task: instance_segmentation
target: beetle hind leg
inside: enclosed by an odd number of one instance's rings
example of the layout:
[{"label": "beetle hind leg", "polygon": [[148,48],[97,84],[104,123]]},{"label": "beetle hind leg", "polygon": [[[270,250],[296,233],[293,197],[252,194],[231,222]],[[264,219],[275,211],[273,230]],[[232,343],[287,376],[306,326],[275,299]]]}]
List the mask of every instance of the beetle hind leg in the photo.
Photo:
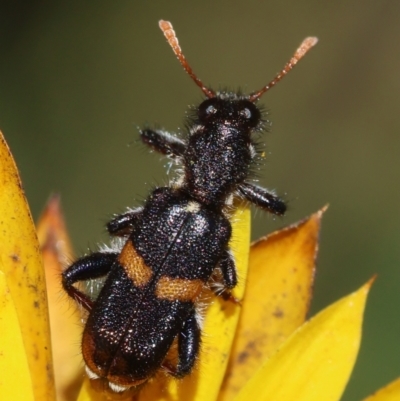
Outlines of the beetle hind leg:
[{"label": "beetle hind leg", "polygon": [[195,308],[186,320],[181,331],[178,335],[178,362],[175,368],[165,361],[162,366],[168,373],[176,378],[182,378],[191,372],[193,368],[200,350],[201,337],[200,328],[197,321]]},{"label": "beetle hind leg", "polygon": [[85,294],[74,286],[75,282],[99,278],[108,274],[112,267],[118,256],[118,253],[113,253],[109,252],[105,253],[101,252],[96,252],[81,258],[76,261],[62,273],[62,285],[67,294],[87,310],[90,311],[93,305],[93,301]]}]

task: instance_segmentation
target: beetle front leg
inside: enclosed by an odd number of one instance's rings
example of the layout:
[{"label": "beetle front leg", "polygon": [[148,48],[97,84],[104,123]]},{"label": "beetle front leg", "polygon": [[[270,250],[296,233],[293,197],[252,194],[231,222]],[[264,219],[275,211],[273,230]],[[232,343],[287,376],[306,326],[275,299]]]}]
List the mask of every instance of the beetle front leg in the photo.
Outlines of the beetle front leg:
[{"label": "beetle front leg", "polygon": [[275,215],[282,216],[286,213],[286,205],[284,201],[271,192],[264,188],[248,183],[244,183],[239,186],[239,193],[245,197],[248,201],[261,208]]},{"label": "beetle front leg", "polygon": [[144,143],[152,149],[160,153],[172,158],[176,158],[182,156],[186,148],[186,144],[180,139],[169,133],[165,131],[159,130],[143,129],[145,130],[140,131],[141,138]]},{"label": "beetle front leg", "polygon": [[118,256],[118,253],[111,253],[96,252],[77,260],[62,273],[62,285],[67,294],[87,310],[90,311],[93,305],[93,301],[85,294],[73,286],[75,282],[99,278],[108,274],[112,267]]}]

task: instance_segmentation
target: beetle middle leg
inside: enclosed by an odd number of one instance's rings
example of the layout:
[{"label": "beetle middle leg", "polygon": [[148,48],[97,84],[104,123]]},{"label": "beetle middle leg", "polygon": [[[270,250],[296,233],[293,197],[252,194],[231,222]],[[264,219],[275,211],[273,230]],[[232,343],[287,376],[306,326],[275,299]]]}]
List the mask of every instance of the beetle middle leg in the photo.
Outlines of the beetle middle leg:
[{"label": "beetle middle leg", "polygon": [[235,263],[231,250],[227,247],[222,254],[219,263],[219,268],[222,274],[214,274],[211,278],[215,280],[210,282],[210,286],[211,290],[218,296],[224,299],[224,300],[232,302],[236,304],[240,304],[240,300],[239,300],[232,295],[231,290],[236,286],[238,281]]},{"label": "beetle middle leg", "polygon": [[113,236],[123,237],[130,235],[130,234],[138,222],[141,217],[143,210],[142,206],[122,214],[116,215],[111,221],[107,223],[106,227],[109,234]]}]

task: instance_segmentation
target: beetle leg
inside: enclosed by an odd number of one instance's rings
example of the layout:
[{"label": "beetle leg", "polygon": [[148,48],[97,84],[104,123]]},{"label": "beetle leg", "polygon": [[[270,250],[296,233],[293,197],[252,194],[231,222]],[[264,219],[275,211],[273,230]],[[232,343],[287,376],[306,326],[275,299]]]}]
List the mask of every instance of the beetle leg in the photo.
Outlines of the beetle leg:
[{"label": "beetle leg", "polygon": [[239,186],[239,193],[245,197],[248,201],[261,208],[273,214],[280,216],[284,215],[286,211],[286,205],[284,201],[271,192],[264,188],[248,183],[244,183]]},{"label": "beetle leg", "polygon": [[196,318],[196,313],[194,307],[191,314],[185,322],[183,327],[181,331],[178,336],[178,362],[175,374],[176,377],[182,377],[186,375],[191,371],[193,367],[199,352],[201,337],[200,330]]},{"label": "beetle leg", "polygon": [[235,262],[232,254],[230,250],[226,249],[223,254],[219,263],[219,266],[221,270],[224,284],[227,289],[233,289],[237,284],[237,275],[235,266]]},{"label": "beetle leg", "polygon": [[123,214],[117,215],[109,222],[107,223],[106,227],[109,234],[115,236],[121,237],[128,236],[132,231],[134,227],[137,223],[141,216],[143,210],[142,206],[137,208],[129,211]]},{"label": "beetle leg", "polygon": [[185,321],[182,329],[178,335],[178,362],[176,368],[167,363],[163,363],[163,367],[168,373],[177,378],[181,378],[190,373],[194,365],[200,349],[201,335],[199,326],[196,319],[196,312],[194,307],[189,317]]},{"label": "beetle leg", "polygon": [[182,156],[186,148],[185,144],[182,140],[171,134],[165,131],[159,130],[144,129],[140,133],[142,141],[148,146],[152,149],[156,151],[172,158],[176,158]]},{"label": "beetle leg", "polygon": [[81,258],[76,261],[62,273],[62,284],[67,294],[87,310],[90,311],[93,305],[93,301],[84,293],[72,285],[79,281],[82,281],[92,279],[99,278],[108,274],[112,266],[118,257],[118,253],[105,252],[97,252]]},{"label": "beetle leg", "polygon": [[233,296],[230,290],[234,288],[237,284],[237,274],[235,266],[235,262],[232,253],[228,247],[223,253],[219,263],[219,267],[223,277],[219,274],[213,274],[213,280],[210,281],[210,289],[218,296],[224,299],[224,300],[232,302],[236,304],[240,304],[239,300]]}]

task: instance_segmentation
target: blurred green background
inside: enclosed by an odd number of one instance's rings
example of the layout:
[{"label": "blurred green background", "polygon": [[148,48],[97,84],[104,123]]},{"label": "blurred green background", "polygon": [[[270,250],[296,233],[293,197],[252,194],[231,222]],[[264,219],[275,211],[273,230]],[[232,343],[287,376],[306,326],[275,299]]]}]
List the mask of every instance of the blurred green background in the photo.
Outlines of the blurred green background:
[{"label": "blurred green background", "polygon": [[137,125],[156,124],[172,131],[182,125],[188,105],[198,103],[203,96],[182,70],[158,28],[157,21],[162,18],[172,21],[187,58],[204,83],[218,89],[225,86],[250,92],[266,84],[284,65],[304,36],[317,35],[321,41],[292,73],[262,99],[273,122],[272,132],[265,135],[267,161],[261,173],[261,185],[276,189],[289,200],[290,209],[285,218],[275,220],[260,211],[254,214],[254,238],[302,218],[329,202],[330,208],[324,218],[312,313],[355,289],[378,273],[367,307],[361,355],[343,400],[358,400],[400,375],[400,189],[400,111],[399,106],[400,84],[400,2],[392,1],[231,1],[171,2],[149,1],[46,2],[33,0],[29,2],[0,1],[0,125],[15,155],[34,216],[38,217],[50,193],[59,191],[76,251],[80,253],[106,239],[104,225],[111,215],[139,203],[153,185],[168,182],[163,160],[150,153],[138,141]]}]

